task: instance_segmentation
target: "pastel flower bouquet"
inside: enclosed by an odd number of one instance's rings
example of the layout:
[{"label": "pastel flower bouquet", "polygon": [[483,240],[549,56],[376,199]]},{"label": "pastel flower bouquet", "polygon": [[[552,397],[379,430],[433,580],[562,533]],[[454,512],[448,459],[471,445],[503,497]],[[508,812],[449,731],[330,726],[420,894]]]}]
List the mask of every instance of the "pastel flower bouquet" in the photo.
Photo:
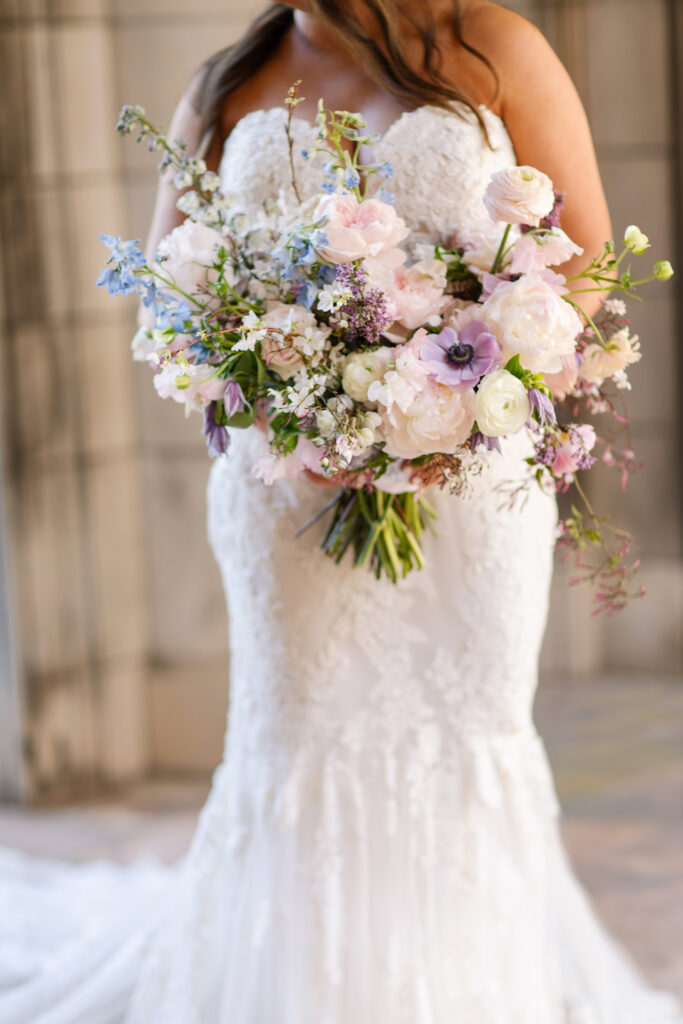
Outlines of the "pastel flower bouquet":
[{"label": "pastel flower bouquet", "polygon": [[559,544],[576,556],[580,576],[597,583],[598,607],[614,613],[629,600],[634,565],[627,562],[629,538],[593,511],[577,475],[595,464],[600,445],[603,461],[618,468],[624,479],[635,463],[631,446],[599,435],[590,420],[604,413],[622,429],[628,421],[616,402],[629,387],[627,367],[641,359],[638,338],[630,334],[622,301],[608,299],[595,319],[580,311],[580,293],[630,291],[653,278],[668,279],[674,270],[662,260],[648,277],[636,281],[624,260],[647,249],[649,240],[635,227],[628,228],[620,254],[610,241],[579,277],[569,280],[552,269],[582,252],[558,226],[562,199],[547,176],[532,167],[511,167],[492,176],[484,200],[490,220],[476,238],[448,238],[434,246],[412,239],[387,190],[389,165],[358,166],[358,149],[372,140],[360,115],[318,108],[316,142],[303,156],[321,167],[321,192],[303,199],[296,178],[291,119],[299,100],[294,86],[285,100],[292,186],[264,208],[244,210],[238,197],[223,193],[219,177],[153,126],[140,107],[124,107],[118,128],[163,154],[160,170],[172,177],[186,221],[161,242],[153,262],[148,263],[136,243],[102,235],[111,255],[98,282],[114,294],[138,293],[149,318],[133,340],[134,357],[150,361],[158,394],[203,412],[203,429],[211,456],[228,453],[231,428],[266,430],[269,450],[252,469],[266,484],[308,471],[340,485],[315,518],[330,516],[321,547],[338,562],[345,556],[394,581],[426,563],[420,538],[436,517],[426,489],[436,485],[462,497],[508,437],[526,428],[534,440],[526,477],[503,489],[502,501],[518,501],[526,488],[576,489],[585,502],[561,522]]}]

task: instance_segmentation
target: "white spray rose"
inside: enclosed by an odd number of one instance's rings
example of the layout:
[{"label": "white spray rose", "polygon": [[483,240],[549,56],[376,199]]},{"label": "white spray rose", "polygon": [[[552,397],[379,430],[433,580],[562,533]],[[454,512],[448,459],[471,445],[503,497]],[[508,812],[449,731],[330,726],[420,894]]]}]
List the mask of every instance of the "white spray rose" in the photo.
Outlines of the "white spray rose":
[{"label": "white spray rose", "polygon": [[552,211],[555,200],[552,180],[549,177],[535,168],[528,166],[514,166],[497,172],[493,175],[485,193],[484,201],[489,214],[494,221],[502,221],[506,223],[538,226],[541,220]]},{"label": "white spray rose", "polygon": [[387,363],[392,354],[388,347],[383,346],[378,349],[362,352],[353,353],[346,359],[342,373],[342,386],[346,394],[355,401],[364,402],[368,401],[368,390],[371,384],[383,377]]},{"label": "white spray rose", "polygon": [[505,361],[517,353],[524,367],[538,373],[556,373],[562,370],[562,358],[575,352],[576,339],[582,330],[582,322],[578,313],[539,273],[532,271],[516,281],[501,283],[480,309],[480,316],[496,335],[503,348],[503,357]]},{"label": "white spray rose", "polygon": [[530,404],[526,389],[519,379],[504,369],[499,369],[484,377],[474,397],[474,408],[477,424],[481,433],[487,436],[496,437],[515,433],[521,429],[531,414]]}]

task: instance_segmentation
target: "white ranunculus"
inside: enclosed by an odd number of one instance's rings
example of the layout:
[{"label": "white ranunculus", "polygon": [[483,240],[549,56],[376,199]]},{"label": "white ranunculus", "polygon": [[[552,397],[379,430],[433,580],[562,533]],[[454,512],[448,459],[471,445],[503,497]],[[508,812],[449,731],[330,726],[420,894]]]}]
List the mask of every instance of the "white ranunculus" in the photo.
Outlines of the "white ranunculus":
[{"label": "white ranunculus", "polygon": [[474,397],[474,408],[477,424],[481,433],[487,436],[496,437],[512,434],[520,430],[529,418],[531,411],[528,395],[525,387],[519,379],[504,369],[498,369],[483,378]]},{"label": "white ranunculus", "polygon": [[342,386],[346,394],[355,401],[364,402],[368,401],[368,389],[372,383],[381,379],[384,375],[386,365],[392,354],[388,347],[383,346],[378,349],[362,352],[353,353],[346,359],[342,373]]},{"label": "white ranunculus", "polygon": [[502,221],[506,223],[538,226],[541,220],[552,211],[555,201],[553,183],[549,177],[535,168],[528,166],[514,166],[494,173],[484,195],[484,201],[489,214],[494,221]]},{"label": "white ranunculus", "polygon": [[505,361],[517,353],[524,367],[536,373],[556,373],[562,369],[562,358],[575,352],[576,339],[583,329],[581,318],[574,308],[537,272],[530,272],[516,281],[501,283],[480,309],[480,317],[496,335],[503,348],[503,357]]},{"label": "white ranunculus", "polygon": [[453,454],[470,436],[474,419],[473,392],[456,390],[430,380],[413,400],[404,412],[398,405],[394,405],[392,411],[383,417],[383,430],[388,454],[396,458],[412,459],[424,454],[439,452]]},{"label": "white ranunculus", "polygon": [[225,244],[225,239],[218,231],[188,219],[181,225],[177,227],[159,243],[157,256],[163,257],[160,263],[160,272],[165,276],[172,278],[181,290],[190,295],[196,294],[199,288],[208,281],[216,282],[216,273],[210,268],[215,259],[218,248]]}]

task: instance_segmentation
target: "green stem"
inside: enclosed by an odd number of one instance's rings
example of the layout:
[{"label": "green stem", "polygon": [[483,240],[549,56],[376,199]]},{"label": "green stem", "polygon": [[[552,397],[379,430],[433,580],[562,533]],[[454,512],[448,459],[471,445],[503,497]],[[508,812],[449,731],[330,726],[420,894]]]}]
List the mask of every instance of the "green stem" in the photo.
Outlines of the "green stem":
[{"label": "green stem", "polygon": [[503,257],[506,248],[507,242],[511,229],[511,225],[507,224],[492,266],[491,274],[496,274],[500,271]]}]

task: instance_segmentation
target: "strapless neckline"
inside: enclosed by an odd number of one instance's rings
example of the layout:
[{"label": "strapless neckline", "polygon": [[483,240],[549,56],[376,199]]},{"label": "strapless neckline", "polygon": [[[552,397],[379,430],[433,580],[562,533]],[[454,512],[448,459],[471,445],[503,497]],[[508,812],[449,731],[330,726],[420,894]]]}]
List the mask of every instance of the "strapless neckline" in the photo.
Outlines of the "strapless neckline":
[{"label": "strapless neckline", "polygon": [[[456,109],[451,110],[432,104],[424,104],[415,108],[402,111],[400,115],[391,123],[384,133],[378,133],[378,145],[388,142],[391,136],[410,120],[422,118],[428,113],[446,117],[459,117],[460,113]],[[271,107],[256,108],[239,118],[224,141],[223,152],[227,146],[232,135],[250,121],[260,117],[270,118],[277,112],[286,117],[287,111],[284,106],[275,106]],[[497,124],[512,145],[509,133],[502,117],[484,104],[478,104],[477,108],[485,119],[490,118]],[[306,130],[313,131],[315,127],[315,123],[306,117],[294,115],[291,122]],[[471,109],[463,105],[464,112]],[[476,126],[476,121],[469,122]]]}]

